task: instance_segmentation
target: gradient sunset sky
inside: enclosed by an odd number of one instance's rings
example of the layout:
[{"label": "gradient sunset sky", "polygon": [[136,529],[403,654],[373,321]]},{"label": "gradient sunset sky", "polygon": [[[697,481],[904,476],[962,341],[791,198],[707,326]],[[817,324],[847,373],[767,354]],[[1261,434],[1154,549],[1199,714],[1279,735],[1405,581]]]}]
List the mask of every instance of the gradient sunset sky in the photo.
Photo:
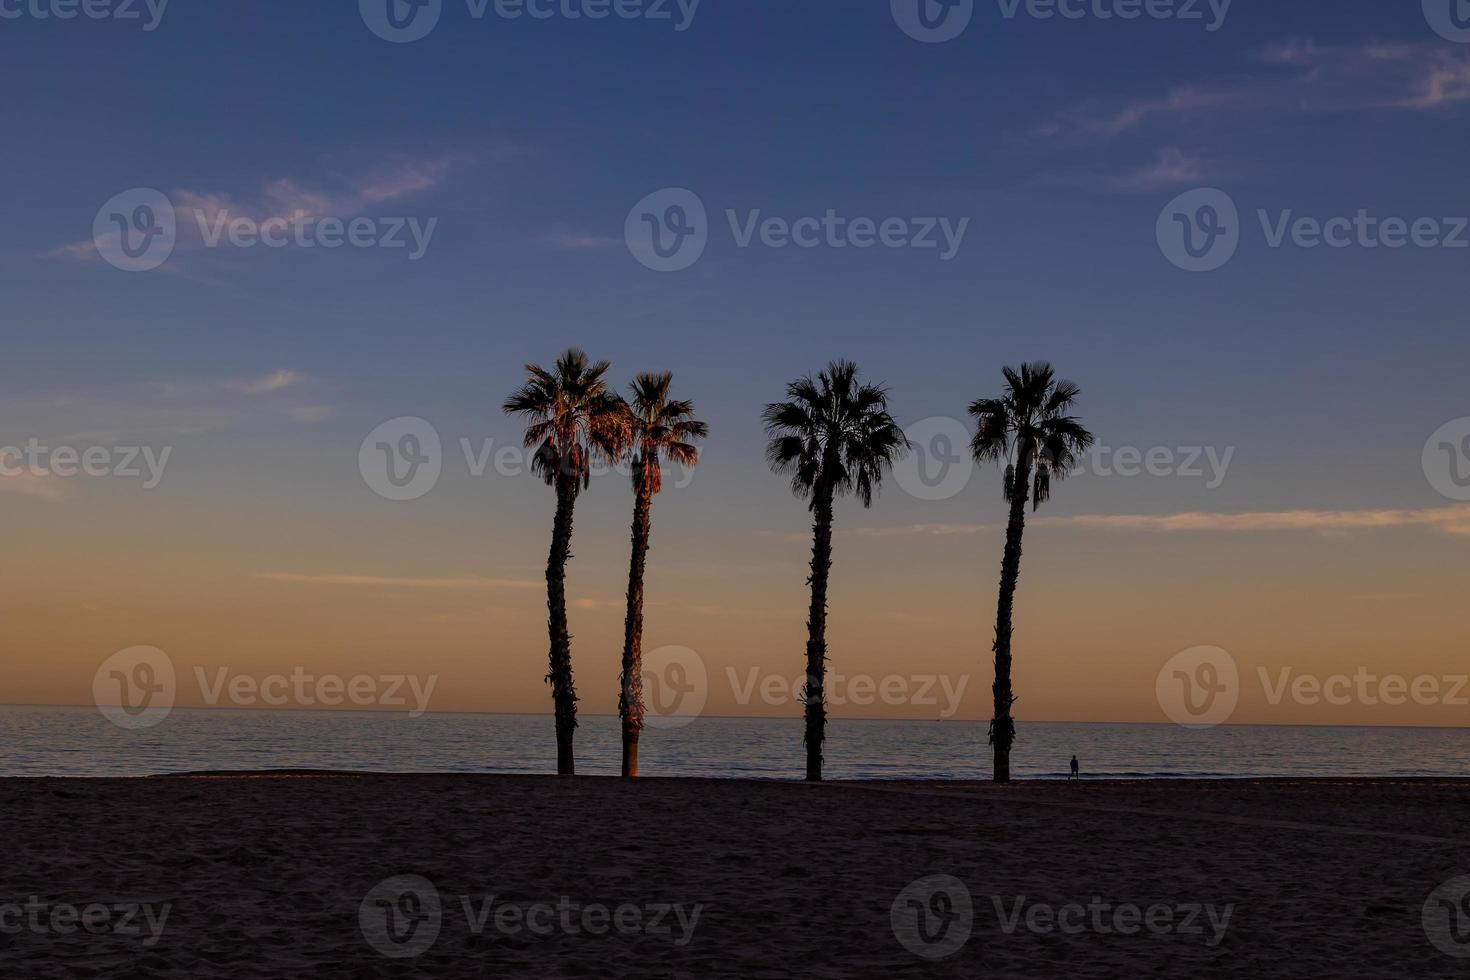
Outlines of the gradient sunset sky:
[{"label": "gradient sunset sky", "polygon": [[[353,3],[173,1],[155,31],[116,21],[0,20],[6,125],[1,445],[171,447],[163,482],[31,474],[0,479],[9,560],[0,564],[5,703],[88,704],[96,666],[117,649],[154,644],[187,671],[438,674],[433,710],[547,712],[544,568],[554,498],[533,476],[471,475],[459,443],[518,446],[518,423],[499,412],[527,361],[547,362],[571,344],[612,360],[619,388],[639,370],[668,370],[713,429],[699,470],[655,501],[645,646],[686,645],[709,665],[711,713],[798,716],[800,705],[737,704],[728,671],[796,675],[804,662],[808,512],[764,466],[760,410],[792,378],[845,356],[888,385],[899,422],[963,415],[970,400],[999,392],[1001,365],[1044,358],[1083,387],[1080,414],[1105,448],[1209,447],[1230,462],[1222,478],[1086,473],[1060,485],[1027,534],[1017,616],[1019,719],[1162,721],[1154,677],[1171,655],[1199,644],[1226,648],[1245,670],[1447,676],[1470,670],[1470,506],[1435,490],[1420,457],[1432,432],[1468,414],[1470,248],[1270,248],[1255,213],[1448,219],[1469,214],[1470,48],[1436,34],[1417,0],[1236,1],[1217,31],[1196,22],[1007,19],[993,0],[978,2],[969,31],[947,44],[919,43],[898,28],[887,0],[704,0],[687,31],[666,21],[474,20],[457,0],[423,41],[393,45],[373,36]],[[960,718],[989,717],[990,645],[1005,510],[998,471],[984,467],[947,500],[920,500],[892,480],[871,511],[840,503],[829,639],[834,672],[969,677]],[[438,219],[429,251],[204,248],[186,234],[162,269],[133,275],[108,266],[89,245],[99,206],[135,187],[159,188],[183,209]],[[631,498],[626,480],[600,477],[579,503],[569,584],[578,683],[585,712],[615,712]],[[926,249],[738,248],[723,213],[970,219],[963,246],[951,262]],[[1233,260],[1213,273],[1181,272],[1162,255],[1154,226],[1171,198],[1198,187],[1221,188],[1239,205],[1244,237]],[[630,256],[623,223],[638,200],[668,186],[698,193],[713,219],[709,250],[690,270],[659,274]],[[402,415],[428,419],[444,439],[443,477],[418,501],[383,500],[358,472],[359,445],[378,424]],[[1235,722],[1470,725],[1470,706],[1269,705],[1250,682]],[[933,718],[929,706],[836,706],[835,716]]]}]

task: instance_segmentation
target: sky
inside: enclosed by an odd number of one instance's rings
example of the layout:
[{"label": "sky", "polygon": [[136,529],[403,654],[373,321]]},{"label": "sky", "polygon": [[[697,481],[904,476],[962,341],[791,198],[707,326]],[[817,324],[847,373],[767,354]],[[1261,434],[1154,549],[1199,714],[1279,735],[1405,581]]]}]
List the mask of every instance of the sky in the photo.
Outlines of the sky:
[{"label": "sky", "polygon": [[[892,411],[924,451],[888,480],[874,507],[839,503],[829,639],[834,673],[900,683],[907,695],[834,704],[839,717],[989,717],[990,650],[1005,508],[994,467],[921,470],[964,438],[965,405],[1000,391],[1002,365],[1046,359],[1083,388],[1078,412],[1102,447],[1037,515],[1026,536],[1014,651],[1020,720],[1167,721],[1158,680],[1174,656],[1203,647],[1225,650],[1242,678],[1232,722],[1470,725],[1470,705],[1448,693],[1467,669],[1470,434],[1463,286],[1470,253],[1463,163],[1470,138],[1470,39],[1446,4],[1360,0],[1160,4],[1134,19],[1128,0],[1051,5],[978,0],[928,30],[908,0],[732,0],[616,6],[630,16],[587,17],[597,0],[499,6],[447,0],[399,32],[376,1],[137,4],[64,20],[65,0],[0,0],[0,73],[7,99],[0,271],[6,383],[0,391],[0,494],[9,544],[0,571],[6,703],[89,703],[98,666],[118,650],[156,646],[178,667],[180,704],[208,704],[197,676],[436,676],[433,710],[547,712],[544,566],[554,499],[517,461],[519,429],[499,408],[525,371],[573,344],[611,361],[620,388],[638,371],[667,370],[712,429],[697,471],[679,474],[654,503],[645,649],[691,649],[706,677],[708,714],[798,716],[794,700],[748,694],[750,677],[790,680],[803,669],[809,513],[764,466],[760,411],[790,380],[844,356],[890,388]],[[583,711],[615,712],[631,502],[627,479],[600,474],[579,503],[568,587]],[[404,501],[372,474],[376,442],[424,432],[438,437],[433,487]],[[1271,689],[1299,676],[1434,679],[1442,695],[1388,703],[1376,681],[1336,704]],[[645,229],[683,216],[697,232],[662,261]],[[115,221],[171,251],[124,254]],[[951,706],[913,695],[928,677],[964,691]],[[332,221],[357,224],[361,244],[326,248]]]}]

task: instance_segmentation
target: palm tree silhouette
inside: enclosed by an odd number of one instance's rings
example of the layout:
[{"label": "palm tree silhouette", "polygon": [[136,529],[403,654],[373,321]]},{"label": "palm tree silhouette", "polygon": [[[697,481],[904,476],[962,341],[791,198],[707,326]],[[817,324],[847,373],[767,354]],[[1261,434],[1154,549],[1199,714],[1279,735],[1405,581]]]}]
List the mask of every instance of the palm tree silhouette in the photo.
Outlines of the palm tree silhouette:
[{"label": "palm tree silhouette", "polygon": [[859,381],[857,366],[850,361],[836,360],[814,378],[801,378],[787,385],[787,401],[769,404],[762,415],[769,440],[766,453],[772,471],[790,475],[793,494],[807,501],[814,516],[807,649],[807,678],[803,693],[808,781],[820,781],[826,720],[825,693],[827,595],[832,556],[833,501],[836,496],[856,495],[867,508],[881,483],[884,470],[908,451],[908,441],[887,410],[887,389]]},{"label": "palm tree silhouette", "polygon": [[631,555],[620,683],[619,714],[623,730],[622,775],[629,778],[638,776],[638,748],[645,715],[642,681],[642,650],[644,573],[650,538],[652,497],[661,491],[661,460],[668,460],[690,468],[698,463],[699,454],[692,442],[708,436],[708,426],[694,417],[694,405],[688,400],[669,400],[672,373],[640,373],[631,384],[627,418],[630,432],[629,449],[634,498],[634,508],[631,532]]},{"label": "palm tree silhouette", "polygon": [[557,503],[546,573],[548,595],[549,667],[546,679],[553,689],[559,775],[575,775],[573,747],[577,705],[566,606],[565,573],[570,554],[574,508],[579,493],[589,487],[593,460],[616,462],[628,440],[627,407],[602,379],[611,366],[605,361],[590,363],[584,351],[572,347],[559,357],[551,370],[527,363],[528,380],[503,404],[503,411],[527,418],[524,447],[535,448],[531,467],[555,491]]},{"label": "palm tree silhouette", "polygon": [[979,425],[970,447],[977,462],[1004,461],[1003,497],[1010,505],[1002,567],[994,643],[994,715],[988,732],[994,755],[993,781],[1004,784],[1010,780],[1010,751],[1016,732],[1011,710],[1016,699],[1011,681],[1013,603],[1019,575],[1026,502],[1031,498],[1034,510],[1049,498],[1052,479],[1063,480],[1077,465],[1078,457],[1092,445],[1094,436],[1069,414],[1081,390],[1074,382],[1056,379],[1052,367],[1044,361],[1003,368],[1006,386],[1002,397],[976,400],[967,409]]}]

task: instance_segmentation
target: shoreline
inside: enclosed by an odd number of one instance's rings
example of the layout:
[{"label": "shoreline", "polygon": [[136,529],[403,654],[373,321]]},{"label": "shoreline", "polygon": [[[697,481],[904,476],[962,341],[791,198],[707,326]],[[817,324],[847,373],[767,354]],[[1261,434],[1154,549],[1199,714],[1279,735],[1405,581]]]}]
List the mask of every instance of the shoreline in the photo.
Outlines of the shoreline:
[{"label": "shoreline", "polygon": [[[388,771],[337,769],[283,769],[195,770],[135,775],[0,775],[0,782],[41,780],[99,782],[118,781],[128,782],[203,779],[327,778],[370,779],[529,780],[641,784],[648,783],[693,783],[822,786],[943,787],[1003,791],[1008,787],[989,780],[910,776],[879,779],[828,779],[816,784],[797,777],[691,776],[640,776],[629,781],[618,775],[600,774],[561,776],[551,773],[520,773],[452,771]],[[1097,786],[1170,785],[1237,785],[1262,783],[1276,785],[1470,784],[1470,774],[1461,776],[1441,775],[1308,776],[1286,775],[1152,776],[1084,776],[1075,780],[1063,776],[1016,776],[1008,786],[1073,784]]]}]

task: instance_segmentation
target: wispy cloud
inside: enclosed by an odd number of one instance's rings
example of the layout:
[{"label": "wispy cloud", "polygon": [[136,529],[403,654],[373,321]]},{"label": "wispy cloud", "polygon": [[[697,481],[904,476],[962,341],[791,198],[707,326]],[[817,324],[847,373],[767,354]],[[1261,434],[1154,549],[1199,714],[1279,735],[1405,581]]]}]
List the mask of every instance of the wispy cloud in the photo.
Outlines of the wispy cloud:
[{"label": "wispy cloud", "polygon": [[1170,187],[1186,185],[1197,185],[1213,178],[1202,159],[1173,147],[1158,150],[1154,161],[1136,169],[1108,178],[1107,183],[1112,189],[1129,193],[1144,193]]},{"label": "wispy cloud", "polygon": [[1250,101],[1254,97],[1246,92],[1185,86],[1171,89],[1161,97],[1133,101],[1110,107],[1095,99],[1062,113],[1032,130],[1029,135],[1034,139],[1076,141],[1108,139],[1136,130],[1155,118],[1178,118],[1220,109]]},{"label": "wispy cloud", "polygon": [[[1219,533],[1304,532],[1336,533],[1418,527],[1459,535],[1470,535],[1470,505],[1451,505],[1443,507],[1418,509],[1251,512],[1238,513],[1192,512],[1169,515],[1086,515],[1032,519],[1031,525],[1045,527],[1074,527],[1102,530],[1159,533],[1211,532]],[[1002,530],[1005,525],[994,523],[972,524],[920,524],[883,528],[857,528],[838,533],[853,537],[880,538],[911,536],[966,536]]]},{"label": "wispy cloud", "polygon": [[1196,512],[1162,516],[1136,515],[1083,516],[1046,520],[1041,522],[1111,530],[1136,530],[1165,533],[1180,532],[1342,532],[1411,527],[1427,527],[1455,534],[1470,534],[1470,506],[1446,506],[1441,508],[1388,510],[1326,511],[1299,510],[1295,511],[1243,513],[1218,513]]},{"label": "wispy cloud", "polygon": [[229,390],[249,395],[255,395],[276,392],[299,385],[307,381],[307,376],[299,372],[287,369],[278,369],[260,377],[234,380],[226,383],[225,387]]},{"label": "wispy cloud", "polygon": [[1296,39],[1269,45],[1255,53],[1255,61],[1285,72],[1285,77],[1263,81],[1253,78],[1202,86],[1176,86],[1159,96],[1109,104],[1096,98],[1059,113],[1026,134],[1031,140],[1069,144],[1104,141],[1146,130],[1150,124],[1181,124],[1212,119],[1222,111],[1247,109],[1286,114],[1371,110],[1429,111],[1470,101],[1470,49],[1422,42],[1321,46],[1309,39]]},{"label": "wispy cloud", "polygon": [[256,578],[277,583],[323,586],[416,589],[446,591],[472,591],[490,589],[530,590],[544,588],[544,582],[500,578],[466,577],[422,578],[372,576],[348,574],[306,574],[279,572],[257,573]]},{"label": "wispy cloud", "polygon": [[[465,157],[447,156],[435,159],[382,165],[355,177],[334,179],[315,184],[296,177],[282,177],[265,182],[257,191],[241,195],[229,191],[177,188],[168,195],[174,207],[178,231],[176,251],[199,249],[206,243],[199,226],[220,226],[236,218],[247,218],[259,226],[269,222],[299,222],[307,225],[328,217],[348,219],[362,215],[369,209],[435,188]],[[93,238],[69,243],[41,253],[41,257],[80,260],[102,260]]]},{"label": "wispy cloud", "polygon": [[49,501],[60,501],[68,496],[65,481],[46,472],[22,467],[22,461],[13,454],[6,454],[0,457],[4,469],[0,474],[0,492]]}]

